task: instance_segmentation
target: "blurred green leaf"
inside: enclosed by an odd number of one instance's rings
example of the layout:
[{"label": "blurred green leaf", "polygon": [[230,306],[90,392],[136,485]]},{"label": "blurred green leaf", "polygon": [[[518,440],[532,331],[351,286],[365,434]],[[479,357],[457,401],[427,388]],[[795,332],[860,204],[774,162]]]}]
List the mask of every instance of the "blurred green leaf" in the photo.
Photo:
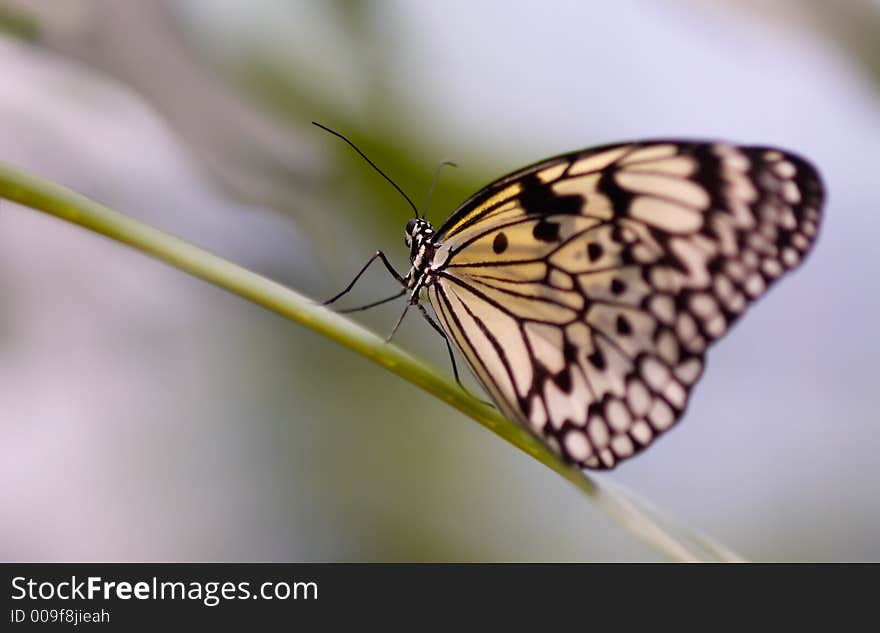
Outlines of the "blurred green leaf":
[{"label": "blurred green leaf", "polygon": [[0,34],[7,35],[27,40],[35,40],[39,33],[39,22],[34,18],[8,7],[0,6]]}]

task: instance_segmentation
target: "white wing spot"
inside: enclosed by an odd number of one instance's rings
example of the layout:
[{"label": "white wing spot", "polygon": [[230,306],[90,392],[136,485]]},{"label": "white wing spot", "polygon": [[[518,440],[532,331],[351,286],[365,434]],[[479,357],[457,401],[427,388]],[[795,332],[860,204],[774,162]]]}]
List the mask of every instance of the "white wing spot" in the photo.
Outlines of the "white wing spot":
[{"label": "white wing spot", "polygon": [[628,384],[627,399],[630,408],[635,415],[640,417],[645,415],[650,408],[652,399],[650,393],[642,381],[635,379]]},{"label": "white wing spot", "polygon": [[610,438],[608,427],[599,416],[592,416],[589,421],[587,428],[590,439],[593,444],[597,449],[605,448]]},{"label": "white wing spot", "polygon": [[753,182],[745,173],[734,170],[726,170],[726,176],[727,184],[724,190],[729,199],[730,209],[738,225],[744,228],[751,228],[755,223],[747,204],[755,201],[758,196],[758,192]]},{"label": "white wing spot", "polygon": [[557,180],[565,171],[568,164],[567,162],[562,162],[558,164],[544,169],[536,173],[538,179],[545,184],[549,182]]},{"label": "white wing spot", "polygon": [[545,406],[539,395],[534,395],[531,402],[530,421],[531,425],[537,430],[539,431],[543,429],[547,421]]},{"label": "white wing spot", "polygon": [[527,322],[524,327],[525,332],[534,357],[552,373],[556,374],[564,369],[566,364],[563,353],[563,332],[559,327],[535,322]]},{"label": "white wing spot", "polygon": [[747,272],[743,264],[736,260],[730,260],[725,265],[725,271],[733,280],[741,282],[746,276]]},{"label": "white wing spot", "polygon": [[791,243],[797,248],[802,251],[804,251],[808,248],[809,244],[808,240],[802,233],[796,233],[791,236]]},{"label": "white wing spot", "polygon": [[634,424],[630,432],[631,434],[639,444],[643,446],[648,444],[652,439],[654,434],[649,424],[642,420],[640,420]]},{"label": "white wing spot", "polygon": [[778,233],[777,225],[768,223],[763,225],[759,227],[759,231],[766,239],[771,241],[775,240]]},{"label": "white wing spot", "polygon": [[647,384],[656,391],[661,391],[666,385],[671,377],[668,368],[654,357],[646,357],[642,360],[640,368],[641,373]]},{"label": "white wing spot", "polygon": [[717,144],[713,146],[714,153],[723,159],[723,166],[729,168],[744,172],[750,168],[751,164],[750,160],[741,152],[736,148],[732,146],[723,144]]},{"label": "white wing spot", "polygon": [[598,153],[581,159],[572,164],[567,175],[572,176],[599,171],[606,167],[628,152],[631,146],[623,146],[614,149]]},{"label": "white wing spot", "polygon": [[675,317],[675,311],[674,302],[671,296],[663,294],[659,294],[650,299],[650,309],[655,316],[662,322],[668,324],[672,323]]},{"label": "white wing spot", "polygon": [[591,330],[584,322],[576,321],[565,328],[565,333],[570,343],[582,349],[591,349]]},{"label": "white wing spot", "polygon": [[742,312],[746,306],[746,299],[744,295],[740,292],[736,292],[730,299],[726,304],[726,306],[729,310],[733,312],[738,313]]},{"label": "white wing spot", "polygon": [[702,368],[702,363],[699,359],[693,358],[675,368],[674,373],[678,379],[689,385],[694,383],[699,376]]},{"label": "white wing spot", "polygon": [[612,428],[621,432],[625,431],[630,427],[632,420],[629,413],[623,403],[619,400],[614,399],[607,403],[605,412],[609,423]]},{"label": "white wing spot", "polygon": [[632,441],[628,436],[622,435],[617,435],[611,439],[611,448],[614,452],[616,454],[621,457],[628,457],[634,453],[634,446]]},{"label": "white wing spot", "polygon": [[714,284],[714,290],[719,299],[727,306],[736,293],[736,291],[731,281],[726,275],[719,274],[715,277]]},{"label": "white wing spot", "polygon": [[656,399],[648,417],[654,427],[659,430],[664,430],[670,427],[673,423],[675,419],[674,413],[667,403],[661,399]]},{"label": "white wing spot", "polygon": [[710,203],[710,196],[704,188],[691,180],[659,174],[623,170],[615,173],[615,179],[620,186],[633,192],[649,196],[656,196],[664,198],[673,198],[681,203],[697,209],[706,209]]},{"label": "white wing spot", "polygon": [[600,452],[599,456],[604,466],[609,467],[609,468],[615,464],[615,459],[614,455],[610,449],[606,448]]},{"label": "white wing spot", "polygon": [[701,353],[705,350],[707,343],[705,339],[701,336],[696,336],[689,340],[686,344],[689,351],[696,353]]},{"label": "white wing spot", "polygon": [[667,266],[658,266],[651,267],[650,274],[650,283],[654,285],[655,289],[661,292],[674,292],[679,289],[680,281],[671,268]]},{"label": "white wing spot", "polygon": [[696,172],[697,166],[697,162],[690,157],[684,156],[678,156],[670,158],[662,159],[640,164],[629,165],[626,169],[631,172],[641,172],[660,173],[678,177],[686,178],[691,176]]},{"label": "white wing spot", "polygon": [[795,182],[791,181],[785,181],[782,185],[782,189],[781,191],[783,199],[790,204],[797,204],[801,202],[801,196],[800,191]]},{"label": "white wing spot", "polygon": [[631,204],[629,208],[630,215],[636,219],[671,233],[685,234],[695,231],[701,226],[703,218],[701,213],[693,209],[683,205],[662,199],[644,195],[639,195]]},{"label": "white wing spot", "polygon": [[641,263],[648,263],[656,260],[657,258],[656,254],[648,247],[641,243],[637,243],[632,248],[632,254],[635,260]]},{"label": "white wing spot", "polygon": [[676,365],[679,359],[679,348],[677,340],[674,335],[670,330],[664,330],[658,335],[657,347],[657,351],[659,355],[664,361],[670,365]]},{"label": "white wing spot", "polygon": [[796,218],[792,209],[786,206],[781,212],[778,220],[780,225],[785,229],[789,230],[793,230],[797,226],[797,222]]},{"label": "white wing spot", "polygon": [[814,237],[816,232],[816,224],[811,221],[807,220],[803,222],[803,223],[801,228],[804,234],[810,237]]},{"label": "white wing spot", "polygon": [[726,331],[726,320],[723,315],[717,314],[705,323],[705,330],[711,337],[718,338]]},{"label": "white wing spot", "polygon": [[565,447],[569,455],[577,461],[584,461],[591,453],[590,447],[586,437],[582,432],[569,431],[564,438]]},{"label": "white wing spot", "polygon": [[697,334],[697,326],[692,316],[686,313],[678,314],[676,325],[676,332],[680,340],[684,341],[686,343],[692,340]]},{"label": "white wing spot", "polygon": [[620,161],[620,165],[630,165],[637,162],[660,159],[675,156],[679,150],[674,144],[660,144],[634,150],[627,156]]},{"label": "white wing spot", "polygon": [[675,381],[670,381],[667,385],[664,391],[664,395],[670,403],[679,408],[683,408],[687,395],[681,384]]},{"label": "white wing spot", "polygon": [[782,160],[773,165],[772,170],[779,176],[783,178],[792,178],[796,173],[796,168],[792,163],[788,161]]},{"label": "white wing spot", "polygon": [[548,281],[550,285],[563,290],[569,290],[574,288],[574,281],[571,275],[569,275],[556,268],[551,268],[548,277]]},{"label": "white wing spot", "polygon": [[747,279],[745,286],[746,291],[750,296],[755,297],[761,294],[765,289],[766,285],[764,279],[760,274],[754,273]]},{"label": "white wing spot", "polygon": [[782,266],[779,261],[775,259],[767,258],[761,263],[761,270],[768,276],[774,278],[782,274],[783,270]]},{"label": "white wing spot", "polygon": [[717,303],[713,297],[705,292],[693,295],[690,299],[690,307],[694,313],[701,317],[709,317],[718,311]]}]

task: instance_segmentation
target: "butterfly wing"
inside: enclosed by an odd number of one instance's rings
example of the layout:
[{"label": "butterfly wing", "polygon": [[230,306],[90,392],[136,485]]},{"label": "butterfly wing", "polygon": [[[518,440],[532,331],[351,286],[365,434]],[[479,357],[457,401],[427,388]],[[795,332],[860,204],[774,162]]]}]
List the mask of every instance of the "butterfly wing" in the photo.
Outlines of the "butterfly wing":
[{"label": "butterfly wing", "polygon": [[500,179],[464,203],[436,233],[435,282],[428,287],[428,298],[444,330],[460,349],[473,372],[505,414],[529,428],[569,461],[591,468],[609,468],[646,447],[679,419],[687,404],[689,392],[703,371],[705,351],[780,275],[799,264],[812,245],[819,226],[823,187],[815,170],[804,160],[776,149],[711,143],[657,141],[608,146],[553,158]]}]

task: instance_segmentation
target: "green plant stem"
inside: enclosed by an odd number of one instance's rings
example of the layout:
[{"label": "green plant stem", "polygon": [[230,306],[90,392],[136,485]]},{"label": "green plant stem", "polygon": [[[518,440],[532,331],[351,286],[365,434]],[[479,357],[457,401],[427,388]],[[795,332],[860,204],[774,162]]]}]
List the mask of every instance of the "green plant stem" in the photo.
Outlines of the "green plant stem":
[{"label": "green plant stem", "polygon": [[625,528],[674,560],[739,560],[735,554],[694,531],[667,520],[663,521],[679,534],[675,536],[652,517],[644,504],[607,485],[599,485],[582,471],[565,463],[522,427],[504,418],[494,409],[478,401],[436,370],[349,319],[284,286],[179,239],[108,208],[66,188],[46,181],[9,166],[0,164],[0,196],[81,226],[133,247],[190,274],[223,288],[303,325],[361,354],[420,387],[464,413],[564,477]]}]

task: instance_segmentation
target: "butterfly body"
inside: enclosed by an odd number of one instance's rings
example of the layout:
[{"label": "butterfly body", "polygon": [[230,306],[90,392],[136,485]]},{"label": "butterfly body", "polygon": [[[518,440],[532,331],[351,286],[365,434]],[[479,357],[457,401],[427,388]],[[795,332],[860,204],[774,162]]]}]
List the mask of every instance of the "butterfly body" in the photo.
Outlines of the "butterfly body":
[{"label": "butterfly body", "polygon": [[818,231],[823,193],[818,173],[803,159],[777,149],[702,142],[648,141],[605,146],[553,157],[497,180],[467,200],[436,230],[423,218],[410,219],[405,232],[412,268],[402,280],[412,303],[429,303],[445,336],[457,346],[475,376],[505,415],[525,426],[567,460],[587,468],[608,468],[642,450],[678,421],[686,407],[690,391],[703,372],[705,352],[780,275],[802,262]]}]

